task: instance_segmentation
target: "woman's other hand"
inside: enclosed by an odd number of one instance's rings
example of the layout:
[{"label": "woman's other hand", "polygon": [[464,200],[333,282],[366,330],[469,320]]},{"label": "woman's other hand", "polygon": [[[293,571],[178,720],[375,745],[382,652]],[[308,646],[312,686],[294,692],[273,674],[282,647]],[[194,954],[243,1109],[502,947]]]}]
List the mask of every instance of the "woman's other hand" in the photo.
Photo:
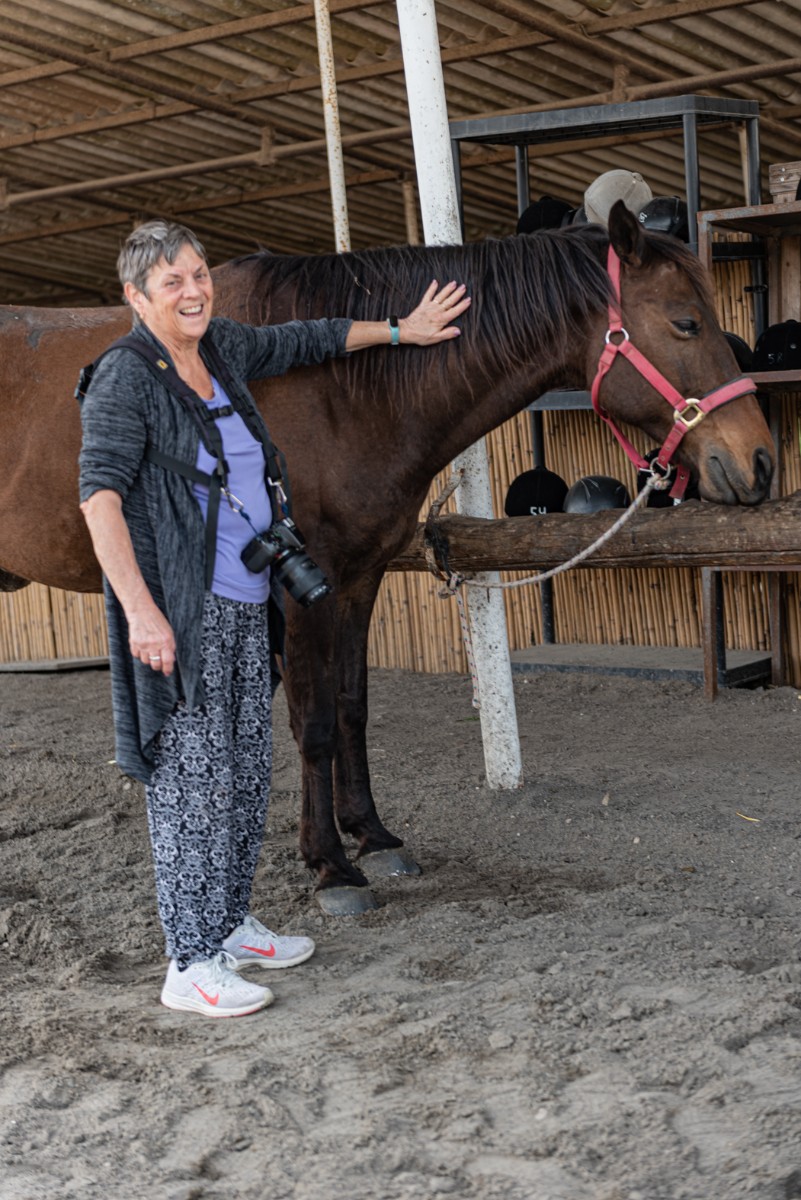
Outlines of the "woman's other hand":
[{"label": "woman's other hand", "polygon": [[125,613],[129,634],[129,646],[132,656],[154,670],[170,676],[175,665],[175,637],[170,624],[153,599],[136,560],[128,526],[122,511],[122,497],[113,489],[99,489],[80,505],[88,526],[96,557]]},{"label": "woman's other hand", "polygon": [[129,646],[132,656],[150,668],[167,676],[171,675],[175,664],[175,638],[170,624],[155,604],[143,610],[128,614]]}]

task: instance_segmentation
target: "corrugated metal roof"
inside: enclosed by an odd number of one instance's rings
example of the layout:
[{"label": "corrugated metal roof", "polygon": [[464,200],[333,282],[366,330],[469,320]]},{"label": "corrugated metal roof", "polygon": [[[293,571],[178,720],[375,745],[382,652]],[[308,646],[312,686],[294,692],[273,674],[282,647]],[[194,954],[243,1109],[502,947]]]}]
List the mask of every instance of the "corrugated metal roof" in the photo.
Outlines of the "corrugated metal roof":
[{"label": "corrugated metal roof", "polygon": [[[0,231],[0,301],[7,303],[117,303],[114,262],[120,242],[131,225],[146,215],[171,214],[197,229],[215,263],[263,244],[276,251],[320,252],[334,248],[313,5],[251,0],[36,0],[3,0],[0,16],[0,170],[3,190]],[[801,0],[676,0],[537,0],[436,0],[450,119],[697,93],[759,101],[764,197],[769,163],[801,159]],[[395,4],[330,0],[353,247],[407,241],[404,181],[415,177]],[[550,192],[578,206],[588,181],[612,166],[640,169],[656,194],[684,194],[682,136],[665,137],[590,140],[531,148],[532,193]],[[463,153],[466,237],[511,233],[516,219],[515,164],[511,148],[471,146]],[[717,128],[700,133],[702,207],[716,208],[744,200],[740,144],[735,128]]]}]

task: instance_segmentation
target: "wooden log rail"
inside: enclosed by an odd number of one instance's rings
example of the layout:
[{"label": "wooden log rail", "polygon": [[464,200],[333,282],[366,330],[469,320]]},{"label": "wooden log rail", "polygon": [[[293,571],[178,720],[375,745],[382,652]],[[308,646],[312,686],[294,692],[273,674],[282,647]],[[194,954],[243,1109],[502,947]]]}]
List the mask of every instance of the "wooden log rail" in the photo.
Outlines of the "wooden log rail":
[{"label": "wooden log rail", "polygon": [[[801,570],[801,491],[753,508],[724,506],[692,501],[670,508],[637,512],[619,532],[577,567],[714,567],[735,570]],[[493,570],[546,570],[570,559],[609,528],[620,517],[620,509],[591,515],[559,514],[489,520],[448,514],[435,519],[437,539],[450,569],[466,575]],[[389,564],[390,571],[417,571],[427,569],[425,554],[425,525],[420,525],[406,550]]]}]

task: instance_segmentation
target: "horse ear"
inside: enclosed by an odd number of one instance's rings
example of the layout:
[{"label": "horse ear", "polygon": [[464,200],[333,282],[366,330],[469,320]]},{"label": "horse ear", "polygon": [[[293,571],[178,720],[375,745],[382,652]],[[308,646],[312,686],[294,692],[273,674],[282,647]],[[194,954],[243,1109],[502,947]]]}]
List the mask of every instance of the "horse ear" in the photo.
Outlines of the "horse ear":
[{"label": "horse ear", "polygon": [[622,200],[617,200],[611,209],[608,220],[608,229],[611,243],[621,261],[627,265],[636,268],[642,266],[646,256],[647,246],[641,225]]}]

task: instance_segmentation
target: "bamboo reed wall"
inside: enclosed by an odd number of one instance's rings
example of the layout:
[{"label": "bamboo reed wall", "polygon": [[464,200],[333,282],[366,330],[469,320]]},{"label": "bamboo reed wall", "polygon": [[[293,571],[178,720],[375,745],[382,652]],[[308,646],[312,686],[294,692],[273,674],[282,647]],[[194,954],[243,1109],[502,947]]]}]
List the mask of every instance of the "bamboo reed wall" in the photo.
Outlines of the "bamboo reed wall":
[{"label": "bamboo reed wall", "polygon": [[[687,569],[628,569],[624,570],[579,570],[555,579],[553,592],[557,640],[564,643],[688,647],[701,645],[700,572]],[[438,597],[439,583],[429,574],[388,574],[382,586],[370,631],[369,664],[432,673],[467,670],[455,599]],[[20,592],[0,596],[0,663],[102,657],[107,653],[102,597],[70,594],[34,585]],[[607,429],[588,411],[544,413],[547,463],[570,484],[586,474],[607,474],[623,481],[632,495],[636,487],[634,471]],[[764,650],[769,646],[765,575],[757,573],[725,573],[725,638],[728,648]],[[490,434],[487,441],[495,510],[501,516],[506,493],[513,478],[533,464],[530,417],[525,412]],[[750,265],[746,261],[715,265],[715,288],[722,325],[753,345],[753,322],[745,286],[750,284]],[[529,586],[504,593],[511,649],[522,649],[543,640],[539,589]],[[782,397],[782,494],[801,489],[800,421],[796,395]],[[801,579],[786,576],[785,666],[788,683],[801,688]],[[422,517],[448,480],[448,470],[434,481]],[[631,440],[643,452],[651,445],[635,432]]]},{"label": "bamboo reed wall", "polygon": [[0,663],[41,663],[45,661],[104,658],[108,653],[103,600],[101,596],[66,592],[34,584],[17,592],[0,594]]}]

